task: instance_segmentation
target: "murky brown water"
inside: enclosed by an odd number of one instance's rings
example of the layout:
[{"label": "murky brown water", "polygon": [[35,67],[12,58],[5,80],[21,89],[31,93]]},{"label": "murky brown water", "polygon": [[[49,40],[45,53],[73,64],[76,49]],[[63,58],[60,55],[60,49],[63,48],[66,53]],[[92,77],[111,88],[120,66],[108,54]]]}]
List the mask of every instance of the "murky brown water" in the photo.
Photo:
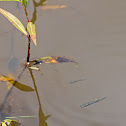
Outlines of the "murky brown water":
[{"label": "murky brown water", "polygon": [[[8,116],[33,115],[37,115],[42,106],[42,121],[45,122],[45,117],[48,115],[52,115],[46,121],[49,126],[116,126],[125,126],[126,122],[126,108],[125,110],[126,102],[125,98],[126,90],[125,92],[126,86],[126,43],[126,2],[123,0],[87,0],[77,0],[79,1],[71,0],[53,0],[47,2],[47,5],[66,5],[68,8],[59,9],[42,10],[42,6],[36,7],[36,15],[37,20],[33,19],[36,25],[38,47],[31,45],[31,59],[47,56],[66,56],[72,58],[79,63],[78,67],[71,63],[57,64],[42,64],[39,72],[33,71],[34,76],[41,104],[38,103],[38,100],[35,92],[23,92],[15,88],[8,99],[8,101],[12,107]],[[26,59],[27,45],[27,39],[25,36],[21,36],[21,32],[15,29],[3,15],[0,15],[0,75],[7,75],[11,73],[15,76],[21,72],[23,68],[21,65]],[[25,15],[22,6],[17,4],[16,2],[0,2],[0,7],[10,12],[19,18],[26,27],[26,22]],[[18,118],[22,125],[23,126],[28,125],[30,126],[35,125],[39,125],[39,118]],[[28,70],[25,70],[20,80],[20,82],[34,88],[34,86]],[[106,96],[107,98],[103,101],[84,108],[80,108],[80,104],[93,100],[96,98],[102,98]],[[7,93],[7,86],[1,82],[0,87],[0,93],[1,91],[0,100],[1,105],[4,100]],[[31,20],[32,14],[35,9],[32,2],[30,0],[27,9]],[[78,81],[77,83],[69,84],[70,81],[82,79],[84,78],[88,80]]]}]

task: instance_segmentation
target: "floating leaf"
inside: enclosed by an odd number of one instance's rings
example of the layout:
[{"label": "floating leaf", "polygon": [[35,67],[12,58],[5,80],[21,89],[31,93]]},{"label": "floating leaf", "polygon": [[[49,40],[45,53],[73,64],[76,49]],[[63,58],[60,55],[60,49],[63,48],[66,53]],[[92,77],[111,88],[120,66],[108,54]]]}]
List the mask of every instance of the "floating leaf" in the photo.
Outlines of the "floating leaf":
[{"label": "floating leaf", "polygon": [[3,76],[6,81],[7,81],[17,88],[22,91],[29,92],[34,91],[34,89],[26,85],[22,84],[17,81],[12,79],[5,76]]},{"label": "floating leaf", "polygon": [[44,57],[36,60],[30,61],[30,65],[33,66],[31,65],[35,65],[43,63],[61,63],[68,62],[72,62],[77,63],[75,62],[74,61],[64,57],[48,56],[46,57]]},{"label": "floating leaf", "polygon": [[37,45],[36,42],[36,37],[35,24],[31,23],[33,22],[28,22],[27,27],[27,29],[35,45]]},{"label": "floating leaf", "polygon": [[101,98],[103,99],[96,99],[93,101],[88,102],[80,105],[81,108],[83,108],[93,104],[101,101],[105,99],[106,97]]},{"label": "floating leaf", "polygon": [[20,126],[20,123],[18,121],[9,119],[6,119],[2,122],[1,122],[0,126]]},{"label": "floating leaf", "polygon": [[21,0],[21,2],[24,6],[25,7],[26,7],[28,0]]},{"label": "floating leaf", "polygon": [[66,5],[55,5],[51,6],[44,6],[43,5],[42,10],[55,9],[59,9],[66,8]]},{"label": "floating leaf", "polygon": [[15,27],[27,36],[28,35],[23,25],[19,20],[19,18],[18,20],[15,16],[8,12],[0,8],[0,13],[4,15]]}]

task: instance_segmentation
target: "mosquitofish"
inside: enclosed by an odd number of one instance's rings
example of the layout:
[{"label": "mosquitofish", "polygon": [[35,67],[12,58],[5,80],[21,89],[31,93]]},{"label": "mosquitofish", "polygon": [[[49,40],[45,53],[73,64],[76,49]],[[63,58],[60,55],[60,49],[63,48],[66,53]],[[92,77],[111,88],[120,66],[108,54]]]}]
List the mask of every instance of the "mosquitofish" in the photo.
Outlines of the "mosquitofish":
[{"label": "mosquitofish", "polygon": [[96,99],[93,101],[88,102],[80,105],[81,108],[83,108],[93,104],[101,101],[105,99],[107,97],[104,97],[100,99]]},{"label": "mosquitofish", "polygon": [[71,84],[81,81],[88,80],[86,78],[84,79],[76,80],[68,82],[70,84]]}]

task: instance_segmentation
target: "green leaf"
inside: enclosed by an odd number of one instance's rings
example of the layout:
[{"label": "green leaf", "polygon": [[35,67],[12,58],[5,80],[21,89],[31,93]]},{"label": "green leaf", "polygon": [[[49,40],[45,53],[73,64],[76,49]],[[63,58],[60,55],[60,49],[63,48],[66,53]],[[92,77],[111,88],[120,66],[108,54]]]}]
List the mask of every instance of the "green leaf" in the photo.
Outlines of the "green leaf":
[{"label": "green leaf", "polygon": [[17,81],[12,79],[5,76],[3,76],[7,81],[17,88],[22,91],[29,92],[34,91],[34,89],[26,85],[22,84]]},{"label": "green leaf", "polygon": [[18,20],[15,16],[8,12],[0,8],[0,13],[4,15],[15,27],[27,36],[28,36],[28,35],[23,25],[19,20],[19,18]]},{"label": "green leaf", "polygon": [[36,42],[36,37],[35,24],[31,23],[33,22],[28,22],[27,27],[27,29],[35,45],[37,45]]},{"label": "green leaf", "polygon": [[21,3],[26,7],[28,0],[21,0]]}]

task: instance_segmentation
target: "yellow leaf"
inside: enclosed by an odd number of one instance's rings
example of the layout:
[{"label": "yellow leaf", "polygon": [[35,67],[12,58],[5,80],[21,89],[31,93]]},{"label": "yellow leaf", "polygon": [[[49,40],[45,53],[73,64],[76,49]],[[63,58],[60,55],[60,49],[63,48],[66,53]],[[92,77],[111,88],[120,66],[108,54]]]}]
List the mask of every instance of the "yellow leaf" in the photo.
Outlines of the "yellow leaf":
[{"label": "yellow leaf", "polygon": [[1,8],[0,9],[0,13],[4,15],[15,27],[27,36],[28,35],[23,25],[19,20],[20,19],[18,19],[13,15],[10,13],[6,11]]},{"label": "yellow leaf", "polygon": [[[5,76],[1,76],[0,79],[2,82],[3,81],[7,82],[5,81],[9,82],[9,83],[17,88],[22,91],[29,92],[34,91],[34,89],[26,85],[22,84],[15,80],[11,78]],[[4,80],[2,80],[2,79],[3,79]]]},{"label": "yellow leaf", "polygon": [[33,22],[28,22],[27,27],[27,29],[35,45],[37,45],[36,41],[36,37],[35,24],[31,23]]},{"label": "yellow leaf", "polygon": [[42,58],[31,61],[30,62],[31,67],[33,65],[35,65],[43,63],[59,63],[72,62],[77,64],[78,63],[70,59],[63,57],[52,56],[48,56],[46,57],[42,57]]},{"label": "yellow leaf", "polygon": [[4,76],[0,76],[0,81],[5,82],[6,82],[8,90],[12,87],[12,83],[11,85],[8,81],[13,80],[11,78],[15,78],[10,74],[8,75],[10,78],[5,78]]},{"label": "yellow leaf", "polygon": [[44,6],[43,5],[42,10],[55,9],[59,9],[66,8],[66,5],[55,5],[51,6]]}]

